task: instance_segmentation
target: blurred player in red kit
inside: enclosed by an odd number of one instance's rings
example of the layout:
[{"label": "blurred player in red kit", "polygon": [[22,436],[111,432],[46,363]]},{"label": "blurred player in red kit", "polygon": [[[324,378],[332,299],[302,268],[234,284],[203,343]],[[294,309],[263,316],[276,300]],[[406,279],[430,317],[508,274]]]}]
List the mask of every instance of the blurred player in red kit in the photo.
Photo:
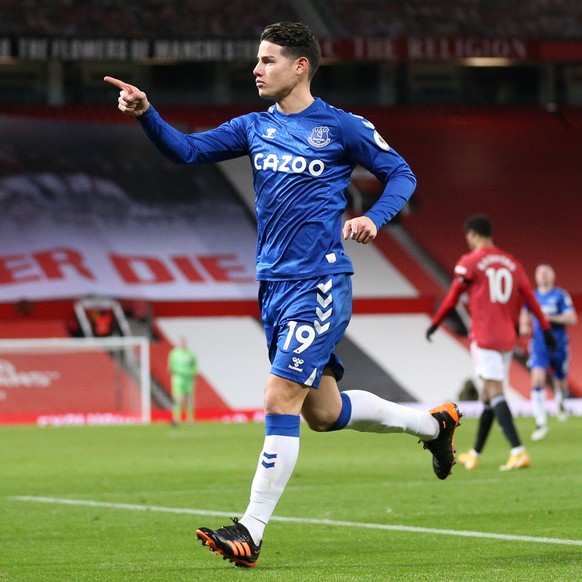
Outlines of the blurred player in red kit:
[{"label": "blurred player in red kit", "polygon": [[470,252],[461,257],[454,269],[455,277],[447,294],[432,320],[432,324],[425,333],[428,341],[448,313],[454,309],[463,293],[467,293],[471,322],[471,350],[476,372],[482,383],[482,399],[484,404],[473,449],[459,456],[459,461],[469,470],[477,467],[494,419],[498,421],[505,436],[511,446],[509,460],[499,468],[504,471],[529,467],[530,457],[522,443],[516,429],[511,412],[504,395],[504,384],[507,380],[512,353],[517,337],[520,311],[524,303],[539,320],[545,342],[550,350],[555,349],[556,343],[550,324],[541,309],[521,263],[510,254],[495,246],[492,237],[492,222],[488,216],[477,215],[469,218],[465,223],[464,230]]}]

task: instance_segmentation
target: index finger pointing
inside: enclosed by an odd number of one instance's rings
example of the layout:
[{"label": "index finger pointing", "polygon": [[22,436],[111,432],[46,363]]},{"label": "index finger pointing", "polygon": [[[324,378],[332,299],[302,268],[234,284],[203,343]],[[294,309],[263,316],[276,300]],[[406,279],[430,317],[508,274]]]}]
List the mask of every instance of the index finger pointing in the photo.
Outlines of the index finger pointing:
[{"label": "index finger pointing", "polygon": [[350,224],[348,220],[344,225],[342,229],[342,235],[344,240],[348,240],[347,239],[350,233]]},{"label": "index finger pointing", "polygon": [[105,76],[104,81],[115,86],[116,87],[122,90],[124,90],[131,94],[133,92],[132,87],[132,86],[116,78],[111,77],[109,76]]}]

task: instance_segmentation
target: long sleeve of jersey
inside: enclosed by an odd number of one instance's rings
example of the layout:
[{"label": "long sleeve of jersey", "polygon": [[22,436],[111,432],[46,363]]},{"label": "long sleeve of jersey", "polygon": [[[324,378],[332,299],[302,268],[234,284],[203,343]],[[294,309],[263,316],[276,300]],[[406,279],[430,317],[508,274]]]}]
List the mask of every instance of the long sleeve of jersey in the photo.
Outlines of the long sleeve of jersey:
[{"label": "long sleeve of jersey", "polygon": [[241,156],[247,154],[247,145],[241,137],[242,133],[236,124],[238,120],[225,123],[211,131],[192,134],[185,134],[164,121],[151,103],[149,109],[142,115],[138,119],[147,136],[151,140],[161,153],[176,163],[200,163],[217,162]]},{"label": "long sleeve of jersey", "polygon": [[[407,164],[400,158],[402,161],[387,178],[386,185],[382,195],[370,210],[365,213],[379,228],[390,221],[404,206],[412,195],[416,187],[416,179]],[[380,180],[381,176],[377,175]]]},{"label": "long sleeve of jersey", "polygon": [[353,157],[354,161],[370,171],[384,186],[383,193],[370,210],[365,213],[375,224],[379,228],[390,221],[403,207],[411,197],[415,190],[417,182],[416,177],[407,163],[380,135],[371,122],[358,116],[343,113],[342,123],[347,150]]},{"label": "long sleeve of jersey", "polygon": [[454,279],[443,301],[432,319],[432,324],[438,326],[448,314],[451,311],[455,308],[461,296],[466,290],[468,286],[466,282],[460,279]]}]

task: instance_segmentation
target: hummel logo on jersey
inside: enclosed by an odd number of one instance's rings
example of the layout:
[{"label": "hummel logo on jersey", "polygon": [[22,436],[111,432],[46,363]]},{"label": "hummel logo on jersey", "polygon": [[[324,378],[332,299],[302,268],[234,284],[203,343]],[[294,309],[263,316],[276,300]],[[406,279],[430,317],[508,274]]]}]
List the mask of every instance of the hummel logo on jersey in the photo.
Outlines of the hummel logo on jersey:
[{"label": "hummel logo on jersey", "polygon": [[324,126],[313,128],[312,132],[308,140],[309,144],[317,148],[322,148],[328,145],[331,141],[329,135],[329,127]]},{"label": "hummel logo on jersey", "polygon": [[262,137],[269,139],[273,139],[275,138],[276,128],[270,127],[271,128],[267,128],[266,133],[264,133],[263,132]]}]

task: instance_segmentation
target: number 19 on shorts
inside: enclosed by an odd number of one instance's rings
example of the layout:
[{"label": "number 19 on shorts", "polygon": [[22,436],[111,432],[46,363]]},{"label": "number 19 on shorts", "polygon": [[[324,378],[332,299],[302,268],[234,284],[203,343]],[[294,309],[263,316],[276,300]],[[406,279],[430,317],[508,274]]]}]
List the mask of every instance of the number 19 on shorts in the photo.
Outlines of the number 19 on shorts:
[{"label": "number 19 on shorts", "polygon": [[292,351],[297,354],[301,353],[307,349],[313,342],[315,338],[315,330],[310,326],[305,324],[298,326],[296,321],[289,321],[289,328],[283,349],[288,350],[292,340],[295,339],[300,345]]}]

